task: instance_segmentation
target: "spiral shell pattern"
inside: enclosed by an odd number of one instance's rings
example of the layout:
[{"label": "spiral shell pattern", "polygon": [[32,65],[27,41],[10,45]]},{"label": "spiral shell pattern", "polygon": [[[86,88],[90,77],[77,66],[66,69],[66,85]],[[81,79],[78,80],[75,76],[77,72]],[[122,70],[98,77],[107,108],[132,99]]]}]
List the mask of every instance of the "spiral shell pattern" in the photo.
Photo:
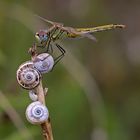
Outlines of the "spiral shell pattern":
[{"label": "spiral shell pattern", "polygon": [[26,117],[29,122],[33,124],[39,124],[43,123],[48,120],[49,114],[47,107],[42,104],[38,101],[32,103],[27,107],[26,112]]},{"label": "spiral shell pattern", "polygon": [[20,65],[17,71],[17,80],[20,85],[21,86],[26,89],[34,89],[40,82],[41,76],[40,72],[36,69],[34,68],[33,63],[32,61],[28,61]]},{"label": "spiral shell pattern", "polygon": [[54,60],[52,56],[50,54],[46,53],[43,53],[39,55],[35,58],[34,63],[34,67],[41,73],[47,73],[52,70],[52,69],[54,65]]}]

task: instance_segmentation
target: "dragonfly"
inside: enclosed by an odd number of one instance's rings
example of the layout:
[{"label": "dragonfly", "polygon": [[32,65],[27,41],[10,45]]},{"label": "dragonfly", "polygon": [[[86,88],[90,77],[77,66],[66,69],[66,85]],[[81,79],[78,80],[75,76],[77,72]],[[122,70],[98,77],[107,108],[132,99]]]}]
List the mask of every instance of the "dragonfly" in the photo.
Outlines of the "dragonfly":
[{"label": "dragonfly", "polygon": [[[42,20],[48,24],[50,24],[50,28],[42,30],[41,30],[38,32],[36,32],[35,36],[37,43],[37,47],[47,48],[46,52],[53,52],[52,46],[55,46],[60,50],[61,54],[56,58],[56,62],[57,62],[61,59],[62,59],[66,52],[63,47],[60,46],[57,42],[57,40],[61,40],[67,38],[87,38],[91,40],[96,42],[97,41],[95,37],[92,35],[96,32],[98,32],[110,30],[120,28],[120,29],[125,28],[125,25],[119,24],[112,24],[100,26],[95,27],[83,28],[79,28],[67,27],[62,23],[54,22],[46,19],[37,15],[35,16],[39,17]],[[53,44],[55,45],[52,45]]]}]

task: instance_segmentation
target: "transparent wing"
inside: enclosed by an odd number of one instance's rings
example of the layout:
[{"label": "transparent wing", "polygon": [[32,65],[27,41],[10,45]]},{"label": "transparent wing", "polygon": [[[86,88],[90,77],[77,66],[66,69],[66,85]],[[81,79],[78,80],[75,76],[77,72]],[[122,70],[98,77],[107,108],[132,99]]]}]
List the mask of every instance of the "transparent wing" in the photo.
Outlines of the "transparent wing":
[{"label": "transparent wing", "polygon": [[53,25],[59,25],[63,26],[63,23],[54,22],[46,19],[38,15],[34,15],[43,21],[45,21],[45,22],[50,24]]},{"label": "transparent wing", "polygon": [[[89,32],[81,30],[77,30],[76,28],[68,27],[63,27],[63,30],[67,32],[67,34],[65,34],[65,37],[72,38],[81,38],[85,37],[90,39],[94,41],[97,41],[95,37]],[[83,29],[85,29],[84,27]]]},{"label": "transparent wing", "polygon": [[96,42],[97,42],[97,40],[92,34],[88,33],[84,33],[80,35],[82,36],[80,37],[85,37]]}]

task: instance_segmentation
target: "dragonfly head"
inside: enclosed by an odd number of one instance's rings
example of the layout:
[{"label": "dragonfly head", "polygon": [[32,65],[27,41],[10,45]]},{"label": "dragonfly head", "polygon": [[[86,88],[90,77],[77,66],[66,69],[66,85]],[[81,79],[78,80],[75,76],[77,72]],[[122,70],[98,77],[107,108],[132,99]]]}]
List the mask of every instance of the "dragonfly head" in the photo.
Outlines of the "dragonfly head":
[{"label": "dragonfly head", "polygon": [[44,31],[42,30],[38,32],[35,34],[35,37],[37,41],[37,43],[40,43],[38,44],[42,46],[47,43],[48,37],[47,33]]}]

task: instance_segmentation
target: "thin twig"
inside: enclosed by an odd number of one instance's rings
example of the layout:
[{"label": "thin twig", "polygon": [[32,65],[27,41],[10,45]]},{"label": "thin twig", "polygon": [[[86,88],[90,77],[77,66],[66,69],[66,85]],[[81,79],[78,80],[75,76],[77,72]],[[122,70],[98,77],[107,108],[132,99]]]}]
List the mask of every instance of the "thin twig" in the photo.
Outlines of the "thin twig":
[{"label": "thin twig", "polygon": [[48,121],[42,124],[41,125],[44,138],[44,140],[53,140],[53,137],[51,125],[50,119],[49,117]]},{"label": "thin twig", "polygon": [[[53,140],[53,137],[51,124],[50,117],[46,122],[41,124],[42,131],[44,138],[44,140]],[[40,81],[40,83],[38,87],[36,87],[35,91],[36,89],[36,93],[38,96],[38,101],[39,101],[44,105],[46,105],[45,100],[45,95],[44,90],[42,85],[42,81]]]},{"label": "thin twig", "polygon": [[[41,124],[42,131],[43,137],[44,135],[44,140],[53,140],[53,137],[51,123],[50,118],[48,118],[48,120],[44,123]],[[38,101],[39,101],[44,105],[46,106],[45,97],[46,94],[48,94],[44,92],[48,92],[47,91],[43,89],[42,81],[40,79],[40,83],[35,89],[35,93],[36,93],[38,97]],[[30,50],[31,58],[33,62],[36,58],[37,54],[36,48],[36,44],[34,44]]]}]

